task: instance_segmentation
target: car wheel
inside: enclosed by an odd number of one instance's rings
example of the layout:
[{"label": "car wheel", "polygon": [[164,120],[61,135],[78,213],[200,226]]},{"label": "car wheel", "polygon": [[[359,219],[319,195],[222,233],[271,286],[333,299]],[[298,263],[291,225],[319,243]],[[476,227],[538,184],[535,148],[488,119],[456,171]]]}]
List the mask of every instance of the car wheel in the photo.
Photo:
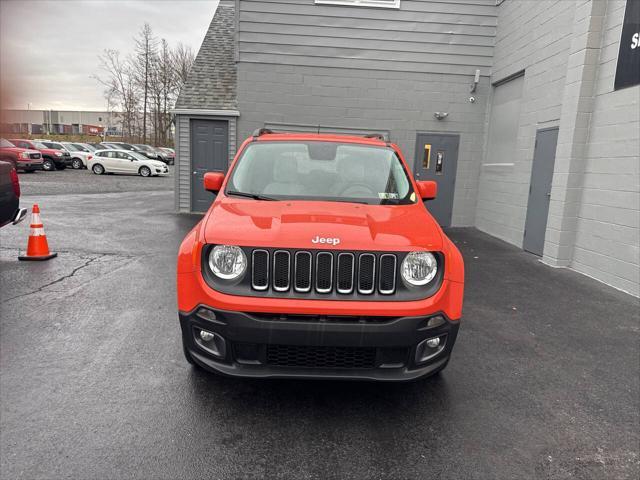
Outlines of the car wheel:
[{"label": "car wheel", "polygon": [[81,160],[77,158],[74,158],[72,161],[72,165],[73,169],[81,169],[83,166],[83,164]]},{"label": "car wheel", "polygon": [[144,177],[149,177],[151,174],[151,170],[148,168],[150,167],[142,166],[139,170],[139,174]]},{"label": "car wheel", "polygon": [[105,171],[104,167],[100,164],[94,164],[92,168],[93,173],[97,175],[102,175]]},{"label": "car wheel", "polygon": [[55,170],[55,166],[52,160],[50,159],[44,159],[43,162],[43,170],[47,171],[51,171]]}]

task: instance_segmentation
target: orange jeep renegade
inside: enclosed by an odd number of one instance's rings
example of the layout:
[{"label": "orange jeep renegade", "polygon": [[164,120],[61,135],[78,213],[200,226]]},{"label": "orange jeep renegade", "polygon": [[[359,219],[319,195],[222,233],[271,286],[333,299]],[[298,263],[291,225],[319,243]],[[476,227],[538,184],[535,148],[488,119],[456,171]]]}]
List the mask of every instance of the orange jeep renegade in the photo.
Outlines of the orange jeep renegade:
[{"label": "orange jeep renegade", "polygon": [[463,301],[464,271],[462,256],[422,203],[436,196],[437,185],[431,181],[415,182],[398,147],[377,136],[367,137],[311,134],[280,134],[261,129],[243,143],[227,174],[207,173],[204,178],[205,189],[218,194],[205,216],[184,239],[179,251],[177,270],[178,305],[185,356],[189,362],[219,373],[243,377],[353,379],[392,381],[410,380],[434,374],[447,366],[458,331]]}]

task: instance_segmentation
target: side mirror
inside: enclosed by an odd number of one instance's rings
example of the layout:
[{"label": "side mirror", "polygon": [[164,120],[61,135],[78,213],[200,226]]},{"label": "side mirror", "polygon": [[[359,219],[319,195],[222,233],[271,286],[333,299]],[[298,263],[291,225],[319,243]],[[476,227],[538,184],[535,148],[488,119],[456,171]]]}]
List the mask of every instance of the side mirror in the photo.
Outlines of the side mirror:
[{"label": "side mirror", "polygon": [[420,197],[424,200],[431,200],[436,198],[437,194],[437,182],[433,181],[418,181],[417,184]]},{"label": "side mirror", "polygon": [[208,191],[215,193],[219,192],[221,188],[225,178],[225,174],[220,172],[208,172],[204,174],[204,188]]}]

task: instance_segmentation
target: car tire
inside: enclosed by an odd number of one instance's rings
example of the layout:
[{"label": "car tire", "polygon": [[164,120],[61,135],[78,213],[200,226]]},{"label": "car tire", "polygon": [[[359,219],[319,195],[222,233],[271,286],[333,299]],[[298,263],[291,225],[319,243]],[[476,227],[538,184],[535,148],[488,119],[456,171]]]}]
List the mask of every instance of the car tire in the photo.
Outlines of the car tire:
[{"label": "car tire", "polygon": [[139,175],[143,177],[147,177],[151,176],[151,172],[150,168],[146,166],[142,166],[139,170]]},{"label": "car tire", "polygon": [[72,161],[72,165],[71,163],[72,168],[77,170],[82,168],[83,167],[83,163],[81,159],[77,158],[74,158]]},{"label": "car tire", "polygon": [[106,172],[105,171],[104,167],[100,164],[97,163],[92,166],[92,170],[94,174],[99,175],[101,175]]},{"label": "car tire", "polygon": [[55,166],[54,162],[50,159],[49,158],[45,158],[44,160],[43,158],[43,170],[46,171],[51,171],[55,170]]}]

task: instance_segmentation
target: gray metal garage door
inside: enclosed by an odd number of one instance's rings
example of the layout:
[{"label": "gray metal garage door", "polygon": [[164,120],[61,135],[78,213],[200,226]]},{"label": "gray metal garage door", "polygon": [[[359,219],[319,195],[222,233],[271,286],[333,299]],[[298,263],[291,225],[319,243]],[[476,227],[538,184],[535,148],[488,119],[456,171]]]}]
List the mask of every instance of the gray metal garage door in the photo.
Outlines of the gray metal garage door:
[{"label": "gray metal garage door", "polygon": [[492,164],[513,163],[515,158],[517,142],[522,93],[524,82],[524,75],[505,81],[494,86],[491,109],[488,146],[486,162]]},{"label": "gray metal garage door", "polygon": [[199,120],[191,120],[191,211],[196,212],[204,212],[208,209],[214,198],[213,194],[205,190],[203,184],[203,177],[206,172],[226,172],[228,167],[229,152],[228,137],[228,122],[215,120]]}]

